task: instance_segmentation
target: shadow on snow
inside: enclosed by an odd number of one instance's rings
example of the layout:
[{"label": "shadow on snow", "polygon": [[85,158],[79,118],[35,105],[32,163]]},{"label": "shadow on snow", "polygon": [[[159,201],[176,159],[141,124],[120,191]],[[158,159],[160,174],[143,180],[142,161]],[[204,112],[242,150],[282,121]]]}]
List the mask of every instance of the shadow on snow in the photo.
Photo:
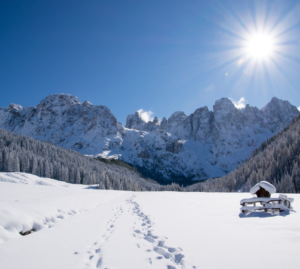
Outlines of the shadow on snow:
[{"label": "shadow on snow", "polygon": [[265,212],[256,212],[244,213],[240,213],[239,216],[241,218],[261,218],[278,217],[285,217],[289,215],[290,215],[290,211],[295,213],[297,212],[293,210],[289,210],[289,211],[285,211],[278,214],[276,214]]}]

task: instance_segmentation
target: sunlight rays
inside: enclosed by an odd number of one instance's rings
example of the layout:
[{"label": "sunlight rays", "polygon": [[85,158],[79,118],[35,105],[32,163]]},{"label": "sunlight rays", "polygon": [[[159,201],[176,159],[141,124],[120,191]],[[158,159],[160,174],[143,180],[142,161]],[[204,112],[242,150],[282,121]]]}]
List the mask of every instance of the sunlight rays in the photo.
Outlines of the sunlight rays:
[{"label": "sunlight rays", "polygon": [[291,84],[291,77],[300,69],[300,18],[296,15],[300,10],[300,3],[286,3],[274,4],[267,2],[253,2],[242,7],[220,5],[220,16],[222,19],[220,35],[222,42],[226,50],[215,54],[212,58],[212,65],[220,70],[224,74],[231,74],[225,79],[230,83],[240,86],[246,83],[246,85],[260,85],[259,89],[264,89],[267,82],[272,85],[273,89],[281,87],[285,91]]}]

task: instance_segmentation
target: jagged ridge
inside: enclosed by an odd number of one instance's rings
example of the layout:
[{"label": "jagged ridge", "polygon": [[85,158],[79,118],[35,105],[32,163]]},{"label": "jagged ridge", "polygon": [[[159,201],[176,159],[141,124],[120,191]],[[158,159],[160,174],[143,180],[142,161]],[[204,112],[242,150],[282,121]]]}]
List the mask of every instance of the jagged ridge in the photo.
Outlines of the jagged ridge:
[{"label": "jagged ridge", "polygon": [[36,107],[24,107],[12,104],[6,108],[0,110],[0,127],[21,134],[26,135],[64,147],[77,150],[81,153],[106,158],[116,158],[136,166],[145,176],[154,178],[160,182],[167,180],[177,181],[194,180],[203,180],[209,178],[222,176],[233,170],[241,163],[249,157],[253,151],[264,141],[282,130],[299,114],[299,110],[288,102],[274,98],[262,110],[248,105],[243,109],[237,109],[227,97],[217,100],[211,112],[207,107],[200,108],[187,117],[184,112],[174,112],[169,119],[163,118],[160,123],[157,117],[153,121],[145,122],[139,112],[128,116],[125,127],[121,125],[107,107],[93,105],[87,101],[80,103],[77,97],[64,94],[55,94],[47,97]]}]

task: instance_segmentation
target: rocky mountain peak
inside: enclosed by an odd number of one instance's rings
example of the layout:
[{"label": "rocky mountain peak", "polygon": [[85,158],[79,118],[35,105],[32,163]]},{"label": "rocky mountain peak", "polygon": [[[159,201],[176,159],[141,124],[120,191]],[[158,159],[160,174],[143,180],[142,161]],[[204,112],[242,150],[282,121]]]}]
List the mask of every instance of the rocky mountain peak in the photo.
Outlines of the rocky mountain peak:
[{"label": "rocky mountain peak", "polygon": [[291,105],[288,101],[284,101],[279,99],[275,97],[273,97],[271,101],[264,107],[260,111],[264,114],[264,120],[265,124],[267,124],[272,131],[273,133],[279,125],[282,130],[284,126],[285,126],[287,122],[291,122],[291,120],[295,117],[299,115],[299,111],[296,106]]},{"label": "rocky mountain peak", "polygon": [[230,99],[226,98],[222,98],[218,100],[217,100],[214,105],[213,107],[214,117],[217,122],[220,122],[225,120],[229,120],[238,110],[234,105]]},{"label": "rocky mountain peak", "polygon": [[23,111],[23,107],[22,106],[17,104],[11,103],[8,107],[4,108],[8,111],[15,112],[19,112]]},{"label": "rocky mountain peak", "polygon": [[[16,117],[20,117],[22,116],[24,112],[24,108],[20,105],[11,103],[8,107],[4,108],[6,109],[4,110],[10,113],[14,116]],[[26,106],[25,109],[26,111]]]},{"label": "rocky mountain peak", "polygon": [[236,110],[236,108],[230,99],[226,98],[222,98],[218,100],[217,100],[214,105],[213,107],[214,111],[220,111],[218,110],[225,111],[229,111],[231,112],[232,110]]},{"label": "rocky mountain peak", "polygon": [[261,110],[262,112],[267,113],[278,113],[282,112],[286,113],[288,111],[296,113],[298,112],[295,110],[299,110],[294,106],[292,105],[287,101],[281,100],[275,97],[273,97],[271,101],[264,107]]},{"label": "rocky mountain peak", "polygon": [[86,107],[90,107],[94,105],[90,102],[86,100],[82,103],[82,106]]},{"label": "rocky mountain peak", "polygon": [[159,120],[156,116],[153,121],[154,124],[159,124]]},{"label": "rocky mountain peak", "polygon": [[175,112],[170,116],[168,120],[168,124],[172,123],[171,122],[185,119],[186,117],[185,113],[182,111],[178,111],[176,112]]},{"label": "rocky mountain peak", "polygon": [[68,106],[77,104],[81,104],[79,101],[78,97],[70,95],[71,94],[65,94],[59,93],[61,94],[53,94],[48,96],[43,100],[40,103],[40,105],[49,104],[63,106],[68,105]]},{"label": "rocky mountain peak", "polygon": [[135,114],[131,114],[127,116],[126,122],[126,126],[124,127],[131,129],[139,129],[137,130],[143,129],[146,124],[146,122],[142,119],[141,114],[137,111],[136,110]]},{"label": "rocky mountain peak", "polygon": [[160,129],[163,129],[167,124],[168,123],[166,118],[164,116],[160,124]]},{"label": "rocky mountain peak", "polygon": [[76,105],[81,105],[81,104],[76,96],[72,96],[69,94],[54,94],[48,96],[38,104],[35,114],[37,116],[41,116],[47,114],[51,111],[56,115],[60,115],[64,113],[64,111],[68,110],[71,106]]},{"label": "rocky mountain peak", "polygon": [[126,128],[140,130],[146,131],[150,131],[155,129],[159,127],[160,123],[158,118],[156,116],[153,121],[150,121],[146,122],[142,117],[140,112],[138,111],[134,113],[136,114],[131,114],[127,116],[126,124]]}]

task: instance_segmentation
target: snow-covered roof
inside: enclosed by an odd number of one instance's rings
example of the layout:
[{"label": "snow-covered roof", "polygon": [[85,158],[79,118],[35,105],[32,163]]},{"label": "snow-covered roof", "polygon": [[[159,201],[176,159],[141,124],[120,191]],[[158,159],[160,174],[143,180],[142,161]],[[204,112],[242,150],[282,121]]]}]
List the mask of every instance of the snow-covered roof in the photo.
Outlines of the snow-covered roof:
[{"label": "snow-covered roof", "polygon": [[262,181],[258,183],[253,187],[251,188],[250,193],[254,195],[260,188],[263,188],[269,192],[270,194],[275,193],[276,193],[276,189],[273,185],[266,181]]}]

